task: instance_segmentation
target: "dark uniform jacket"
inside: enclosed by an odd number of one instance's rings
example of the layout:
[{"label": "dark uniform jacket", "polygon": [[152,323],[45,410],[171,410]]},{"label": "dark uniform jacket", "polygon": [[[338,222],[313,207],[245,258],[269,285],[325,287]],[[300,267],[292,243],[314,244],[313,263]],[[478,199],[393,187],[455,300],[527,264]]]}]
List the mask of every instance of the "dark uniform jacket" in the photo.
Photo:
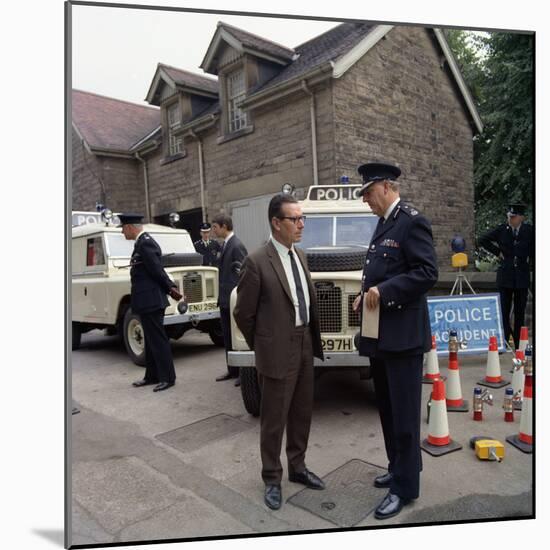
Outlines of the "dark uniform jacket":
[{"label": "dark uniform jacket", "polygon": [[206,242],[202,239],[198,239],[194,244],[195,250],[203,256],[203,266],[218,266],[219,254],[221,247],[219,243],[214,240],[210,240]]},{"label": "dark uniform jacket", "polygon": [[219,306],[225,308],[229,308],[231,291],[236,287],[239,280],[240,269],[244,260],[247,255],[247,250],[241,241],[234,235],[224,246],[223,245],[218,267],[219,271]]},{"label": "dark uniform jacket", "polygon": [[167,295],[171,287],[176,286],[166,273],[161,263],[161,249],[158,244],[148,233],[143,232],[136,241],[131,259],[132,266],[130,270],[131,282],[131,309],[137,313],[144,313],[166,308],[169,304]]},{"label": "dark uniform jacket", "polygon": [[497,273],[497,286],[507,288],[528,288],[530,280],[530,269],[532,269],[532,260],[534,253],[534,241],[533,228],[530,224],[522,223],[517,237],[514,237],[513,228],[506,223],[499,226],[480,237],[478,244],[496,256],[503,255]]},{"label": "dark uniform jacket", "polygon": [[388,354],[420,354],[431,349],[431,332],[426,295],[437,281],[438,273],[436,256],[433,243],[431,227],[427,219],[411,206],[399,202],[384,224],[379,223],[372,238],[364,266],[362,291],[367,292],[370,287],[377,286],[380,294],[379,339],[360,338],[359,353],[364,356],[383,357]]}]

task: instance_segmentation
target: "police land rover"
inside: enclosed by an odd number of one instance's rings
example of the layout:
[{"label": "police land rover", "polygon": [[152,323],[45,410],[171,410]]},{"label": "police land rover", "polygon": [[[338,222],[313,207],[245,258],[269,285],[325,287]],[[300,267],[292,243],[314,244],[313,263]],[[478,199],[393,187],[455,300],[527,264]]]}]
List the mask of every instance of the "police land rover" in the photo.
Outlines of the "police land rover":
[{"label": "police land rover", "polygon": [[[313,186],[309,188],[306,198],[300,202],[303,213],[307,218],[301,242],[296,244],[304,250],[316,291],[319,313],[321,336],[325,360],[314,359],[316,376],[331,369],[353,369],[358,371],[361,379],[371,379],[369,358],[359,356],[353,339],[360,330],[360,313],[353,311],[353,303],[361,288],[362,272],[370,240],[379,220],[359,198],[360,185],[337,185],[333,186]],[[261,395],[255,364],[254,352],[249,349],[242,334],[231,315],[232,349],[228,354],[229,364],[240,368],[242,398],[247,412],[255,416],[259,415]],[[236,288],[231,295],[231,312],[236,305]]]},{"label": "police land rover", "polygon": [[[140,318],[130,309],[130,260],[134,245],[134,241],[127,241],[117,226],[119,220],[109,212],[102,214],[92,212],[73,212],[72,243],[72,350],[79,349],[82,334],[93,329],[104,329],[108,335],[118,334],[122,336],[128,355],[134,363],[141,366],[145,366],[145,345]],[[169,337],[176,340],[192,327],[208,334],[215,345],[223,346],[223,335],[221,329],[218,304],[218,268],[202,266],[202,256],[196,253],[190,236],[186,230],[151,224],[144,224],[144,228],[159,244],[163,252],[162,262],[168,275],[177,285],[184,298],[179,305],[169,297],[169,305],[165,311],[164,324]]]}]

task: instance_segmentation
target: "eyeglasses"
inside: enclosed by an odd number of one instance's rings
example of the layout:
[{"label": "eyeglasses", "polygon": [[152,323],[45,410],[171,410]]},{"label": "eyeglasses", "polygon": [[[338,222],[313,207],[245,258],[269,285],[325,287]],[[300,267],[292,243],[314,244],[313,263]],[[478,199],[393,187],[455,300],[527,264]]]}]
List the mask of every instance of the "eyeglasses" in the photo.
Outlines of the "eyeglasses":
[{"label": "eyeglasses", "polygon": [[287,216],[279,216],[278,218],[282,220],[285,219],[287,219],[291,221],[296,225],[299,223],[297,222],[301,222],[305,224],[306,220],[306,216],[291,217]]}]

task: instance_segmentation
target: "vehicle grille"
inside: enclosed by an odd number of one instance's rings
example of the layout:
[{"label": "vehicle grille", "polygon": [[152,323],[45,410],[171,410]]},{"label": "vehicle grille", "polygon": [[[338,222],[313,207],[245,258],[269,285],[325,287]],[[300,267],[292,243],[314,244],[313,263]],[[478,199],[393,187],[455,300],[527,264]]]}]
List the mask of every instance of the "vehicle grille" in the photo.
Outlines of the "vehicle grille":
[{"label": "vehicle grille", "polygon": [[356,313],[353,310],[353,303],[356,297],[356,293],[352,295],[348,295],[348,302],[347,306],[348,314],[348,327],[360,327],[360,312],[359,308]]},{"label": "vehicle grille", "polygon": [[191,272],[183,275],[183,292],[185,296],[185,300],[188,304],[192,303],[203,302],[202,281],[202,275],[197,272]]},{"label": "vehicle grille", "polygon": [[320,332],[339,333],[342,329],[342,292],[340,288],[322,284],[315,284],[318,305],[320,325]]}]

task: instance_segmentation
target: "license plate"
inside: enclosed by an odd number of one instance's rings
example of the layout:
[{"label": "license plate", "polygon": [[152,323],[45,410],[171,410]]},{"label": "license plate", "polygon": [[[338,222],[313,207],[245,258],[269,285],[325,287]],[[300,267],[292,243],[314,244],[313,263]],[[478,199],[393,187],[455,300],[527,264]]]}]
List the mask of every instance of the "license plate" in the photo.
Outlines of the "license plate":
[{"label": "license plate", "polygon": [[345,337],[321,338],[322,343],[323,351],[334,351],[338,352],[353,351],[354,349],[352,336],[347,336]]},{"label": "license plate", "polygon": [[188,312],[193,313],[205,311],[210,311],[215,310],[217,309],[217,305],[215,302],[213,302],[208,303],[188,304]]}]

